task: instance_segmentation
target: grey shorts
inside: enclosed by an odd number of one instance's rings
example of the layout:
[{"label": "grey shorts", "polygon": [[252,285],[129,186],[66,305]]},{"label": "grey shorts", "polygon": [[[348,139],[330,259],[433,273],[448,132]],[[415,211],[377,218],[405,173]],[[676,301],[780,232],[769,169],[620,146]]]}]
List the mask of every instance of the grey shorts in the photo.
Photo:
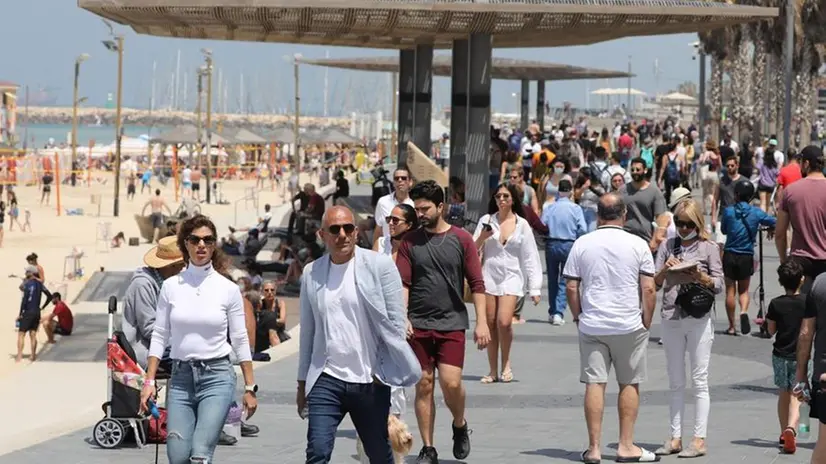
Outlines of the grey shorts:
[{"label": "grey shorts", "polygon": [[581,371],[580,382],[588,384],[607,383],[612,365],[616,371],[617,382],[621,385],[629,385],[638,384],[646,379],[646,359],[649,333],[646,329],[642,328],[634,332],[620,335],[603,335],[595,336],[579,333],[579,340]]}]

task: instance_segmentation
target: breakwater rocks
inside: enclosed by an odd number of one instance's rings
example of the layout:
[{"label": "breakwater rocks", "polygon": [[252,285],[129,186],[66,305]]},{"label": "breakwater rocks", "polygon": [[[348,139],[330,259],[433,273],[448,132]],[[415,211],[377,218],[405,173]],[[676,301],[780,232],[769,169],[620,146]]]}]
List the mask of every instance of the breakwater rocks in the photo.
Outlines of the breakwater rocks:
[{"label": "breakwater rocks", "polygon": [[[122,108],[123,125],[164,126],[175,126],[189,124],[193,125],[197,124],[198,118],[196,113],[179,111],[156,110],[151,113],[147,110],[141,109]],[[212,120],[214,125],[220,124],[225,127],[238,127],[272,129],[292,125],[295,116],[289,115],[259,114],[221,114],[213,113]],[[28,119],[30,124],[72,124],[72,107],[30,107],[28,111]],[[78,125],[85,125],[96,124],[109,125],[115,125],[116,110],[106,108],[78,108]],[[333,118],[311,117],[300,117],[301,127],[336,127],[349,129],[351,119],[345,118]],[[25,120],[24,109],[18,107],[18,124],[22,124]],[[204,111],[201,116],[204,121],[206,116]]]}]

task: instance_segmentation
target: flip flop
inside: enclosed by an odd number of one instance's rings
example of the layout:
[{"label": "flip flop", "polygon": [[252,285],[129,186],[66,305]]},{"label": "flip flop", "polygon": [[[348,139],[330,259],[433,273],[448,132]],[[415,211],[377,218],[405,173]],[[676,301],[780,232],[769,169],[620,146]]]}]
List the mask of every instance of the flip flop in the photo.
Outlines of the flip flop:
[{"label": "flip flop", "polygon": [[587,449],[581,453],[581,461],[586,464],[600,464],[602,459],[588,458],[586,456],[588,452],[588,451]]},{"label": "flip flop", "polygon": [[502,372],[500,376],[500,381],[504,383],[510,383],[513,379],[514,378],[513,373],[511,369]]},{"label": "flip flop", "polygon": [[736,330],[737,329],[727,329],[724,333],[725,335],[732,336],[737,336],[739,335]]},{"label": "flip flop", "polygon": [[488,375],[486,375],[482,377],[481,376],[480,383],[485,384],[490,384],[498,382],[498,378]]},{"label": "flip flop", "polygon": [[620,463],[637,463],[656,462],[660,462],[660,457],[649,451],[645,449],[640,447],[641,455],[636,457],[617,457],[615,462]]}]

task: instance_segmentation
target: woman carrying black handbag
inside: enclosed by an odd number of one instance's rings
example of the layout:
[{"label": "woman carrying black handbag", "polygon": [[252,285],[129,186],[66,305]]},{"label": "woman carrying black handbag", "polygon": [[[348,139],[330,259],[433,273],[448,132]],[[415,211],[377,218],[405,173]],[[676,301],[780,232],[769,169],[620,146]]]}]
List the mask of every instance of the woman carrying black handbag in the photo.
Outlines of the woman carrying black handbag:
[{"label": "woman carrying black handbag", "polygon": [[[654,454],[667,455],[679,453],[679,457],[690,458],[704,456],[707,452],[705,441],[710,403],[708,380],[708,370],[714,336],[713,322],[711,317],[715,296],[724,290],[723,270],[718,247],[710,237],[705,227],[701,206],[693,200],[685,200],[678,205],[673,218],[677,233],[676,237],[662,243],[657,253],[655,281],[658,287],[663,289],[662,320],[662,340],[666,355],[671,396],[670,407],[671,438]],[[696,403],[695,408],[694,434],[690,446],[682,448],[682,422],[686,381],[685,353],[689,354],[691,375]]]}]

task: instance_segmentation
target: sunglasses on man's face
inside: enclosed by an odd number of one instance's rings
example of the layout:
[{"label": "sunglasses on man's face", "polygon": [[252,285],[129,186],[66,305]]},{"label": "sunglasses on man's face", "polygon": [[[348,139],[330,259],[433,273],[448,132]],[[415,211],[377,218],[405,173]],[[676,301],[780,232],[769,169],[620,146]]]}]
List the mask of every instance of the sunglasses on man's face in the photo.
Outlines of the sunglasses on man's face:
[{"label": "sunglasses on man's face", "polygon": [[400,218],[392,216],[388,216],[386,219],[387,224],[391,224],[396,225],[407,222],[407,221],[402,218]]},{"label": "sunglasses on man's face", "polygon": [[344,230],[345,234],[351,234],[355,231],[356,225],[349,223],[351,224],[341,224],[343,225],[336,224],[329,226],[327,230],[330,234],[335,235],[339,235],[342,229]]},{"label": "sunglasses on man's face", "polygon": [[398,182],[401,181],[406,181],[410,178],[407,176],[395,176],[393,180]]},{"label": "sunglasses on man's face", "polygon": [[265,293],[274,293],[275,290],[272,288],[264,288],[263,291]]},{"label": "sunglasses on man's face", "polygon": [[216,242],[216,238],[211,235],[201,237],[196,235],[190,235],[187,239],[188,243],[193,246],[198,245],[203,241],[204,245],[209,246],[213,246]]}]

